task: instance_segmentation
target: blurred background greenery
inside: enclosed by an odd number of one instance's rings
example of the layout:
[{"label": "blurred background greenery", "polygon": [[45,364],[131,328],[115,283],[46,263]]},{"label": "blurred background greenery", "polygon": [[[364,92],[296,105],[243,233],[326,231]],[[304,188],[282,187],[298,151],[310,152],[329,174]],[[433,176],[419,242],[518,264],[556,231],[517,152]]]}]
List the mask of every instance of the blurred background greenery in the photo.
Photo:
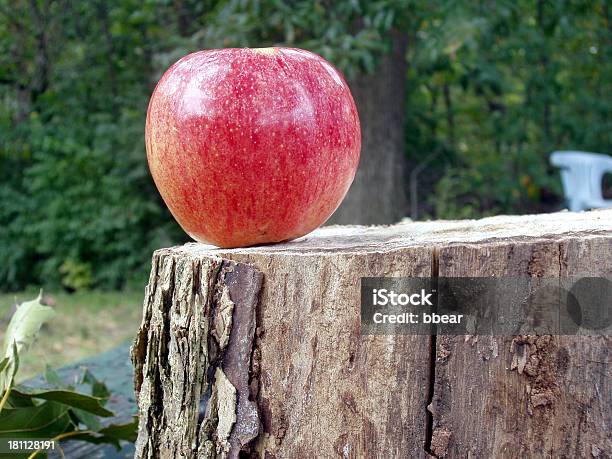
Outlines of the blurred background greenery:
[{"label": "blurred background greenery", "polygon": [[[545,1],[299,0],[144,0],[0,0],[0,290],[20,290],[37,284],[68,290],[142,288],[153,249],[187,240],[162,204],[148,173],[143,141],[144,121],[149,97],[161,73],[180,56],[203,48],[285,45],[317,51],[343,71],[354,90],[365,131],[362,168],[354,193],[335,221],[358,223],[386,223],[410,215],[425,218],[463,218],[502,213],[544,212],[562,208],[562,194],[558,173],[548,165],[548,154],[556,148],[608,152],[611,141],[612,28],[608,1]],[[392,186],[387,192],[371,193],[379,164],[397,165],[398,178],[386,177]],[[417,208],[409,207],[410,172],[420,167]],[[358,192],[360,186],[380,199],[381,205],[373,205]],[[364,215],[359,209],[383,209],[390,202],[390,212]],[[94,301],[113,303],[115,298]]]},{"label": "blurred background greenery", "polygon": [[[18,380],[24,380],[43,372],[46,365],[56,368],[78,361],[87,356],[94,355],[128,341],[132,341],[137,331],[141,316],[142,290],[131,291],[79,291],[72,293],[60,291],[50,294],[44,294],[43,302],[55,308],[55,317],[44,324],[37,338],[36,344],[20,355]],[[15,304],[33,300],[38,292],[28,291],[15,294],[0,293],[0,345],[2,345],[6,329]]]}]

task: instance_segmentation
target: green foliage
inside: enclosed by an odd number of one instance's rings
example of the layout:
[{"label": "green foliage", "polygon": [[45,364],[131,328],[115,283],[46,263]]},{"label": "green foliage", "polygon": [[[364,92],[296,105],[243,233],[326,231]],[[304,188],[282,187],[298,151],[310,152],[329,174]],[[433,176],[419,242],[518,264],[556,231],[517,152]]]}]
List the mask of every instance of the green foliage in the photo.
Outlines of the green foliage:
[{"label": "green foliage", "polygon": [[377,63],[400,33],[408,37],[407,112],[406,137],[409,160],[414,166],[434,152],[438,155],[425,172],[428,184],[420,193],[423,210],[432,216],[454,218],[498,213],[553,210],[559,205],[561,192],[557,173],[547,164],[548,153],[559,148],[606,152],[612,140],[609,96],[612,81],[609,8],[606,2],[499,1],[347,0],[148,0],[144,2],[114,0],[89,2],[0,0],[0,219],[0,289],[19,289],[31,284],[55,284],[70,289],[121,287],[131,280],[143,281],[152,249],[186,240],[157,195],[147,170],[143,138],[146,104],[156,81],[169,65],[188,52],[213,47],[289,45],[316,51],[337,65],[352,81],[362,72],[375,72]]},{"label": "green foliage", "polygon": [[26,351],[31,346],[43,323],[47,321],[53,317],[55,313],[53,309],[41,303],[42,295],[42,291],[35,300],[24,302],[17,309],[13,315],[9,323],[4,337],[3,356],[7,361],[4,367],[4,371],[0,371],[0,390],[3,391],[9,387],[13,380],[17,371],[18,363],[18,354]]},{"label": "green foliage", "polygon": [[[0,363],[0,377],[3,382],[0,391],[0,438],[47,439],[61,440],[67,438],[95,443],[109,443],[120,449],[120,441],[135,441],[137,426],[136,419],[124,424],[101,423],[100,418],[109,418],[115,415],[104,406],[111,395],[105,385],[94,377],[89,371],[85,370],[77,386],[67,385],[63,383],[58,375],[49,367],[45,372],[46,387],[29,387],[14,384],[19,366],[19,358],[32,343],[41,325],[53,316],[52,308],[40,304],[40,296],[35,300],[23,303],[12,317],[5,335],[5,357]],[[41,452],[37,456],[42,457],[47,456]]]},{"label": "green foliage", "polygon": [[90,263],[80,262],[68,259],[59,267],[59,272],[62,276],[61,281],[63,285],[72,290],[79,290],[88,289],[92,284],[92,268]]},{"label": "green foliage", "polygon": [[419,3],[411,0],[341,1],[326,0],[320,1],[303,0],[291,1],[258,1],[231,0],[220,3],[215,11],[208,16],[206,26],[192,36],[193,42],[201,47],[230,47],[283,45],[304,48],[318,53],[336,65],[350,78],[363,71],[374,72],[378,56],[390,49],[389,35],[393,27],[408,27],[410,19],[416,17],[410,10]]},{"label": "green foliage", "polygon": [[561,189],[558,174],[548,163],[548,155],[556,149],[574,149],[607,153],[612,142],[609,99],[602,94],[610,94],[612,77],[609,16],[605,2],[541,2],[450,2],[439,7],[423,20],[416,35],[417,41],[410,51],[408,144],[413,160],[418,162],[423,151],[443,151],[443,160],[429,170],[432,175],[439,177],[429,197],[431,215],[440,218],[476,217],[489,214],[551,211],[560,207]]},{"label": "green foliage", "polygon": [[[117,288],[132,278],[144,279],[152,250],[160,246],[182,241],[184,237],[165,209],[148,174],[143,141],[146,106],[153,85],[152,46],[164,31],[154,3],[126,2],[3,2],[0,8],[0,96],[5,102],[0,110],[0,201],[0,286],[4,289],[17,289],[32,284],[61,285],[70,289],[94,287]],[[36,41],[36,33],[46,34],[43,45]]]}]

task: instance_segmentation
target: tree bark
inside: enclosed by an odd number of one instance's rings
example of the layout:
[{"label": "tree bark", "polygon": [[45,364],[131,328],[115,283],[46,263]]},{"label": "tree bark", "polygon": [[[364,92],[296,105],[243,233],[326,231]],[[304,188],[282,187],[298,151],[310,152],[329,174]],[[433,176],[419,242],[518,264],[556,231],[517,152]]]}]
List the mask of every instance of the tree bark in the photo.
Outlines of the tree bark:
[{"label": "tree bark", "polygon": [[[609,378],[609,341],[608,337],[574,336],[467,337],[399,335],[360,335],[360,282],[362,277],[496,276],[521,275],[534,277],[585,274],[612,277],[612,210],[583,213],[564,213],[521,217],[495,217],[477,221],[406,223],[388,227],[325,227],[295,242],[240,249],[221,249],[194,243],[155,252],[145,297],[143,320],[132,351],[140,415],[136,458],[203,457],[345,457],[522,457],[526,455],[610,457],[612,450],[609,429],[612,418],[612,395]],[[518,353],[528,359],[528,365],[516,365]]]},{"label": "tree bark", "polygon": [[407,197],[405,138],[404,133],[407,35],[397,32],[393,34],[392,51],[383,57],[373,74],[362,74],[349,83],[358,109],[362,130],[362,144],[360,164],[354,181],[344,201],[329,222],[333,224],[388,224],[397,222],[409,213]]}]

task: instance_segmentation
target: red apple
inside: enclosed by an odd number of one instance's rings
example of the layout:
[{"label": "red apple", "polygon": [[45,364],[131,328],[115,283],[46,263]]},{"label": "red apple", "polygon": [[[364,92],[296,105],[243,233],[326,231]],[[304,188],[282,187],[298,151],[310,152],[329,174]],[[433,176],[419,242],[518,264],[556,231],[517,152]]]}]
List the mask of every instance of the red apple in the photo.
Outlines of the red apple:
[{"label": "red apple", "polygon": [[323,224],[339,206],[353,180],[359,160],[361,138],[358,114],[348,86],[337,70],[320,56],[304,50],[287,48],[264,48],[260,49],[228,49],[201,51],[185,56],[166,71],[157,85],[149,104],[146,126],[146,147],[150,170],[163,199],[178,222],[193,239],[223,247],[236,247],[289,240],[305,235]]}]

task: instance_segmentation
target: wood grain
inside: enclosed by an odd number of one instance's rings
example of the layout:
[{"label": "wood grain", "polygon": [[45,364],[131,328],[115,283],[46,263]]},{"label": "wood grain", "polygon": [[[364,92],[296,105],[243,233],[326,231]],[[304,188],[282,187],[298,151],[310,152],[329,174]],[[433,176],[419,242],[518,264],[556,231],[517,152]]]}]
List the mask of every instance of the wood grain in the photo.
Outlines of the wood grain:
[{"label": "wood grain", "polygon": [[[546,335],[509,337],[473,336],[437,336],[434,395],[430,408],[433,418],[432,452],[439,457],[609,457],[612,450],[610,431],[612,411],[612,393],[610,383],[610,336],[555,336]],[[439,275],[451,277],[470,276],[514,276],[555,277],[583,275],[597,275],[612,277],[612,237],[572,236],[556,241],[509,243],[498,242],[470,246],[455,244],[440,249]],[[515,363],[519,354],[526,363],[522,368]]]}]

